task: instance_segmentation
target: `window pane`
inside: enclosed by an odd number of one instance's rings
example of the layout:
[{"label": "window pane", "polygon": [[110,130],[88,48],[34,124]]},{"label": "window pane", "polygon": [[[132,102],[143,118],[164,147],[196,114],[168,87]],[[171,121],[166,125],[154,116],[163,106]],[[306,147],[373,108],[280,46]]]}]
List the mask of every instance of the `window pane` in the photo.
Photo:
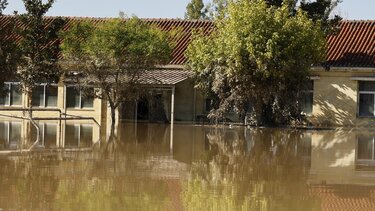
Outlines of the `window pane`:
[{"label": "window pane", "polygon": [[87,125],[83,125],[81,126],[80,137],[80,147],[91,147],[93,142],[92,137],[93,130],[92,126]]},{"label": "window pane", "polygon": [[0,122],[0,149],[6,149],[8,145],[8,123],[4,122]]},{"label": "window pane", "polygon": [[49,107],[57,107],[57,99],[58,87],[56,86],[47,86],[46,89],[46,106]]},{"label": "window pane", "polygon": [[[36,127],[30,122],[30,128],[31,126],[30,132],[31,130],[31,135],[30,144],[32,144],[36,141],[37,133]],[[40,132],[40,138],[38,143],[36,144],[39,146],[44,146],[44,141],[43,136],[44,132],[44,128],[43,124],[39,123],[38,124]]]},{"label": "window pane", "polygon": [[375,91],[375,81],[360,81],[359,84],[359,90],[362,91]]},{"label": "window pane", "polygon": [[22,105],[22,95],[20,89],[20,85],[15,84],[11,84],[11,93],[10,91],[11,96],[11,100],[10,105]]},{"label": "window pane", "polygon": [[371,136],[359,136],[358,139],[358,159],[372,159],[373,151],[374,148],[373,143],[373,137]]},{"label": "window pane", "polygon": [[312,113],[313,103],[313,93],[311,92],[305,92],[304,94],[303,92],[301,103],[301,108],[302,112],[306,114],[310,114]]},{"label": "window pane", "polygon": [[56,146],[57,132],[57,125],[51,124],[46,124],[44,128],[45,129],[44,134],[44,143],[45,147],[52,147]]},{"label": "window pane", "polygon": [[20,143],[21,139],[21,124],[19,123],[12,122],[10,123],[9,138],[9,142],[10,148],[17,148],[19,143]]},{"label": "window pane", "polygon": [[78,108],[80,107],[79,102],[80,104],[80,98],[79,91],[77,90],[73,87],[67,87],[67,89],[66,104],[67,108]]},{"label": "window pane", "polygon": [[44,86],[38,86],[36,87],[35,87],[32,93],[32,105],[38,107],[44,107]]},{"label": "window pane", "polygon": [[314,90],[314,81],[312,80],[311,79],[308,83],[306,88],[308,88],[306,89],[310,91]]},{"label": "window pane", "polygon": [[9,105],[9,90],[10,92],[9,87],[10,85],[9,84],[5,84],[4,86],[4,90],[1,90],[5,92],[1,94],[0,97],[0,105]]},{"label": "window pane", "polygon": [[79,127],[78,127],[74,125],[66,125],[65,132],[65,147],[76,147],[78,146],[79,134]]},{"label": "window pane", "polygon": [[94,99],[90,97],[82,97],[82,108],[93,108],[93,101]]},{"label": "window pane", "polygon": [[359,115],[362,116],[374,116],[374,95],[372,94],[360,94],[359,105]]}]

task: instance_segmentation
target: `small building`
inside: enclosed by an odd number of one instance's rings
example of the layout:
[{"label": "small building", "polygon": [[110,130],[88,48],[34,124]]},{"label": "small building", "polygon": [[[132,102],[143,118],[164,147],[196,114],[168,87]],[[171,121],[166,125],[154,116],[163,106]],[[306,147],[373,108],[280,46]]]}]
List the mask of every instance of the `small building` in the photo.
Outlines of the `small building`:
[{"label": "small building", "polygon": [[354,127],[373,126],[375,122],[375,39],[375,21],[342,21],[340,24],[340,32],[328,37],[328,46],[326,60],[321,66],[312,68],[312,80],[310,103],[307,115],[313,126],[341,126]]}]

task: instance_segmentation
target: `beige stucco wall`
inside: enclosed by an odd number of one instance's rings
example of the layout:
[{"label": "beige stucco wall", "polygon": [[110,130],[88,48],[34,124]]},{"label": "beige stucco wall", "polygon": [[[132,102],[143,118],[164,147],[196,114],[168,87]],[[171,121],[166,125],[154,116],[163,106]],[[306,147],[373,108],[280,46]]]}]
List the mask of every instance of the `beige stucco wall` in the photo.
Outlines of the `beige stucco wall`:
[{"label": "beige stucco wall", "polygon": [[309,119],[314,126],[332,126],[363,127],[375,125],[375,118],[370,118],[358,117],[358,81],[353,79],[353,77],[366,76],[374,76],[375,71],[370,69],[346,69],[336,69],[328,71],[319,69],[317,70],[313,70],[313,75],[319,77],[314,82],[313,107],[313,111]]}]

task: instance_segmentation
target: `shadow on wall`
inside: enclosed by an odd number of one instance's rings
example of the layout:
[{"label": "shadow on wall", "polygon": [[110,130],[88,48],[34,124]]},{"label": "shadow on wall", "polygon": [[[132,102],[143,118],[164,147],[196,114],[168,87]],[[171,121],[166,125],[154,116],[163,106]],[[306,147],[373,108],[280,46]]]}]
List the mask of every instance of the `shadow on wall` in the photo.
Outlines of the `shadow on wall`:
[{"label": "shadow on wall", "polygon": [[311,119],[312,124],[316,126],[326,127],[331,126],[352,126],[355,124],[357,104],[357,92],[352,88],[345,84],[339,82],[329,84],[327,88],[321,87],[323,88],[318,89],[316,93],[314,93],[314,108],[313,115]]}]

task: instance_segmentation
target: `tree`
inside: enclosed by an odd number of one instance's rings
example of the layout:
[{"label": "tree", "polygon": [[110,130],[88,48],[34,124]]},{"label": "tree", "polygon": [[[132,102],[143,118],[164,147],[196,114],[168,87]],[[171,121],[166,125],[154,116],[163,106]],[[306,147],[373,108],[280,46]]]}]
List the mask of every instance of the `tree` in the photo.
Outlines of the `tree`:
[{"label": "tree", "polygon": [[300,7],[303,10],[307,12],[308,17],[312,19],[314,21],[320,21],[321,23],[322,28],[326,35],[333,33],[337,30],[339,21],[342,19],[340,16],[336,15],[335,14],[333,18],[330,18],[332,12],[335,7],[341,2],[343,1],[339,0],[317,0],[312,2],[310,1],[306,2],[306,0],[302,0]]},{"label": "tree", "polygon": [[280,7],[270,6],[263,0],[240,0],[228,4],[227,12],[225,18],[214,21],[218,30],[209,36],[204,36],[197,34],[188,48],[187,53],[187,67],[195,72],[197,80],[196,86],[204,90],[206,94],[217,100],[213,103],[215,108],[209,117],[220,118],[229,108],[234,107],[236,111],[243,114],[247,110],[247,106],[251,101],[253,111],[256,115],[258,123],[264,123],[269,124],[276,123],[280,124],[287,123],[295,118],[299,117],[300,111],[299,101],[301,93],[307,83],[311,65],[321,61],[324,51],[325,39],[319,23],[309,20],[305,12],[298,10],[294,16],[290,15],[290,7],[286,4]]},{"label": "tree", "polygon": [[[13,31],[13,24],[10,22],[8,22],[1,26],[0,31],[0,83],[0,87],[4,87],[4,82],[9,79],[10,79],[14,72],[15,72],[17,57],[18,57],[17,50],[15,42],[10,35]],[[5,8],[6,8],[7,4],[7,0],[0,0],[0,19],[3,15],[2,13]],[[5,90],[1,89],[0,94],[5,94]]]},{"label": "tree", "polygon": [[[64,70],[77,72],[80,77],[76,77],[77,81],[86,95],[95,97],[102,99],[107,100],[111,110],[112,130],[116,121],[115,110],[124,102],[136,99],[142,89],[142,75],[152,70],[158,65],[163,65],[170,61],[171,47],[168,41],[168,35],[155,27],[149,25],[136,17],[128,19],[115,19],[109,20],[100,25],[95,26],[87,22],[74,25],[71,29],[62,34],[63,41],[62,45],[64,60]],[[92,90],[93,85],[100,89]]]},{"label": "tree", "polygon": [[206,10],[209,18],[212,19],[219,18],[225,15],[225,9],[228,3],[228,0],[212,0],[212,2],[208,3],[206,6]]},{"label": "tree", "polygon": [[23,0],[26,11],[26,13],[20,15],[16,14],[16,18],[19,18],[21,28],[18,29],[18,33],[20,37],[19,49],[21,56],[17,68],[17,77],[20,82],[22,91],[26,93],[28,101],[29,112],[29,118],[31,122],[37,129],[37,136],[36,144],[39,139],[39,128],[37,123],[33,120],[32,113],[33,109],[32,96],[33,89],[40,83],[45,83],[49,84],[58,82],[61,76],[61,72],[58,63],[58,58],[60,50],[58,39],[58,34],[65,22],[60,18],[56,18],[50,22],[43,17],[52,6],[55,0],[49,0],[45,3],[41,0]]},{"label": "tree", "polygon": [[206,11],[204,8],[204,4],[202,0],[192,0],[187,6],[186,8],[185,19],[195,20],[200,19],[205,19],[206,17]]}]

